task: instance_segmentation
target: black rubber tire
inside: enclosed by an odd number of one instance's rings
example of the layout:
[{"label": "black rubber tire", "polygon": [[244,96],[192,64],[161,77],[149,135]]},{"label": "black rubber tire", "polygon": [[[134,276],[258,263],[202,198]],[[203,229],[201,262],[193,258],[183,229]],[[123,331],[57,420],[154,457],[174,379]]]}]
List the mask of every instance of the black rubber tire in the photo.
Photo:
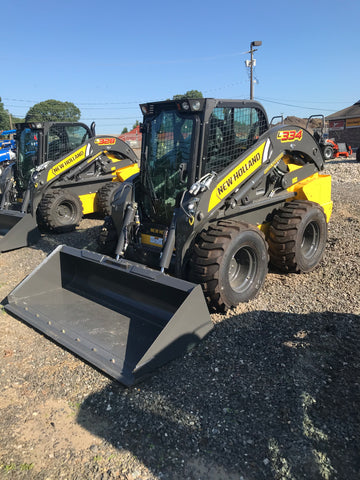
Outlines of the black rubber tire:
[{"label": "black rubber tire", "polygon": [[110,216],[106,216],[98,238],[98,252],[105,254],[105,255],[114,256],[115,251],[118,239],[117,232],[112,219]]},{"label": "black rubber tire", "polygon": [[215,226],[210,226],[207,231],[202,232],[196,242],[189,267],[189,279],[193,282],[201,284],[209,306],[218,311],[225,311],[230,308],[234,307],[240,303],[249,301],[257,295],[265,280],[267,273],[269,260],[266,241],[263,234],[256,228],[248,224],[224,220],[220,220]]},{"label": "black rubber tire", "polygon": [[360,146],[359,146],[356,153],[356,161],[359,162],[360,162]]},{"label": "black rubber tire", "polygon": [[270,261],[272,265],[285,272],[293,272],[306,273],[312,271],[319,264],[322,259],[326,245],[327,237],[327,226],[326,217],[321,206],[317,203],[304,200],[299,200],[290,202],[280,209],[274,218],[270,227],[268,240],[270,257]]},{"label": "black rubber tire", "polygon": [[39,205],[37,214],[39,226],[44,229],[57,233],[61,233],[73,231],[79,224],[82,218],[82,203],[78,197],[64,190],[54,190],[44,195]]},{"label": "black rubber tire", "polygon": [[112,207],[111,206],[116,192],[119,188],[121,184],[120,182],[109,182],[100,188],[97,194],[97,202],[99,211],[105,215],[111,215]]},{"label": "black rubber tire", "polygon": [[331,146],[325,146],[324,150],[323,151],[323,156],[325,160],[329,160],[333,158],[334,155],[333,150]]}]

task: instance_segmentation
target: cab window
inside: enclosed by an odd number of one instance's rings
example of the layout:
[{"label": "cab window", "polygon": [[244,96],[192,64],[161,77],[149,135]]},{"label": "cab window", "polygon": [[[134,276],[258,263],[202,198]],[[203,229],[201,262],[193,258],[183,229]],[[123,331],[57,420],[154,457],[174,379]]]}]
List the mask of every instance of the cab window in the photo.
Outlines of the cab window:
[{"label": "cab window", "polygon": [[208,147],[207,151],[205,173],[213,171],[218,173],[234,161],[243,153],[252,146],[265,131],[267,128],[267,123],[262,111],[254,108],[225,107],[227,108],[215,108],[211,114],[209,124]]},{"label": "cab window", "polygon": [[83,125],[54,125],[50,127],[48,137],[48,160],[55,161],[65,156],[75,149],[79,147],[89,139],[89,132]]}]

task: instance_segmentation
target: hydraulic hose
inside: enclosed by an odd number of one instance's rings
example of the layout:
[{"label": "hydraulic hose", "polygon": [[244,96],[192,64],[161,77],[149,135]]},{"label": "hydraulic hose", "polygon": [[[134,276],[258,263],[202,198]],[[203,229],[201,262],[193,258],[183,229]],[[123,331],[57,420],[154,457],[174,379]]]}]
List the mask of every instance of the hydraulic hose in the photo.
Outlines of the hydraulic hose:
[{"label": "hydraulic hose", "polygon": [[164,270],[169,268],[170,263],[172,255],[174,250],[175,244],[175,238],[176,228],[175,215],[173,215],[172,221],[169,230],[163,251],[161,256],[160,263],[160,267],[162,272],[164,272]]},{"label": "hydraulic hose", "polygon": [[128,226],[134,221],[135,215],[137,210],[134,204],[130,203],[127,207],[123,225],[120,233],[115,251],[116,260],[119,260],[120,256],[123,254],[126,249],[127,243],[127,237],[128,231],[127,233]]}]

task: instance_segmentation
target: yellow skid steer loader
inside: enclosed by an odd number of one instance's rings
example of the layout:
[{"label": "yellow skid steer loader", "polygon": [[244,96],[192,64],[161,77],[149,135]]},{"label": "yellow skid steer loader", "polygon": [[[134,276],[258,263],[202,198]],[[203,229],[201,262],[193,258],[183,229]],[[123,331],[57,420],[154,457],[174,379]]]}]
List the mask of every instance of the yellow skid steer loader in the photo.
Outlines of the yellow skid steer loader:
[{"label": "yellow skid steer loader", "polygon": [[40,235],[39,227],[55,232],[70,231],[78,225],[83,215],[96,212],[108,214],[113,196],[120,182],[126,180],[139,172],[136,155],[128,145],[116,137],[95,136],[94,124],[90,129],[83,123],[36,122],[32,123],[17,124],[16,138],[17,142],[17,161],[6,168],[0,179],[0,253],[35,243]]},{"label": "yellow skid steer loader", "polygon": [[263,285],[270,263],[283,272],[309,272],[318,266],[323,256],[327,238],[327,225],[332,209],[330,176],[322,174],[324,162],[320,146],[307,130],[294,125],[270,125],[262,105],[246,100],[223,100],[208,98],[148,103],[143,105],[141,173],[133,182],[121,184],[114,198],[111,217],[106,218],[99,240],[105,254],[61,246],[10,294],[5,308],[127,386],[139,381],[153,369],[186,351],[203,338],[213,328],[208,309],[223,311],[255,297]]}]

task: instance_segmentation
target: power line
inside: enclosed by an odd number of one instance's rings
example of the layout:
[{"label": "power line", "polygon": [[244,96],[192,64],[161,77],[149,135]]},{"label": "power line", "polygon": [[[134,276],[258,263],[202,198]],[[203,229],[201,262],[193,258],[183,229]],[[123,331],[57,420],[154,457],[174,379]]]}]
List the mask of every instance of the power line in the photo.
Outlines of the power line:
[{"label": "power line", "polygon": [[[130,121],[134,120],[134,117],[142,115],[139,110],[135,113],[135,107],[118,106],[121,105],[139,105],[140,101],[128,101],[126,102],[94,102],[76,103],[77,106],[81,106],[83,110],[120,110],[134,110],[134,115],[131,117],[103,117],[97,118],[95,113],[94,117],[99,121]],[[285,102],[279,100],[260,97],[256,97],[259,101],[267,102],[284,106],[308,110],[314,110],[318,111],[319,107],[304,106]],[[232,87],[245,82],[243,81],[239,81],[216,88],[204,90],[206,92],[217,91]],[[16,102],[36,102],[36,101],[21,99],[15,99],[3,97],[2,100],[6,100]],[[7,104],[6,107],[17,108],[30,108],[34,105],[19,105]],[[339,103],[343,104],[347,102],[320,102],[316,101],[310,103]],[[333,112],[334,109],[321,108],[322,111]],[[90,121],[94,119],[86,116],[83,120]],[[112,108],[108,107],[112,105]]]},{"label": "power line", "polygon": [[[125,104],[137,104],[140,102],[136,101],[128,101],[126,102],[94,102],[78,103],[78,105],[107,105],[105,104],[115,105],[120,104],[118,105]],[[3,100],[20,102],[37,103],[44,101],[45,100],[38,100],[18,99],[3,97],[1,97],[2,99]]]},{"label": "power line", "polygon": [[[109,107],[103,106],[105,107],[81,107],[81,110],[136,110],[140,111],[140,108],[132,107]],[[6,107],[17,108],[30,108],[33,106],[31,105],[18,105],[6,104]],[[76,106],[79,105],[78,103]]]},{"label": "power line", "polygon": [[[295,108],[300,108],[308,110],[319,110],[319,108],[305,106],[301,106],[292,104],[285,103],[277,101],[265,99],[266,98],[257,97],[257,99],[262,101],[272,103]],[[321,110],[332,112],[335,110],[333,109],[323,109]]]},{"label": "power line", "polygon": [[[135,116],[131,117],[105,117],[103,118],[95,117],[96,120],[101,120],[101,121],[105,120],[109,120],[113,121],[114,120],[119,121],[128,120],[132,120],[137,117]],[[82,120],[86,120],[89,121],[94,119],[94,117],[81,117]]]},{"label": "power line", "polygon": [[[88,106],[88,108],[83,109],[97,109],[94,107],[89,107],[92,106],[100,106],[99,109],[106,108],[105,106],[112,105],[110,106],[125,105],[138,105],[145,102],[139,101],[115,102],[86,102],[82,103],[76,102],[76,106]],[[32,104],[30,105],[17,105],[7,104],[8,107],[17,108],[26,107],[31,107],[34,103],[38,103],[44,100],[37,100],[17,99],[5,97],[2,97],[2,100],[5,101],[24,102]],[[271,103],[276,103],[281,105],[294,107],[299,108],[313,108],[311,107],[304,107],[288,103],[282,102],[279,100],[275,99],[256,97],[263,101],[267,101]],[[205,89],[204,92],[218,91],[224,89],[232,87],[247,82],[244,80],[239,81],[224,85],[223,86],[210,89]],[[307,102],[322,104],[330,103],[335,104],[339,104],[350,103],[346,101],[319,101],[305,100],[304,103],[309,103]],[[115,107],[121,109],[131,109],[136,107]],[[239,54],[232,54],[235,55],[241,55]]]}]

